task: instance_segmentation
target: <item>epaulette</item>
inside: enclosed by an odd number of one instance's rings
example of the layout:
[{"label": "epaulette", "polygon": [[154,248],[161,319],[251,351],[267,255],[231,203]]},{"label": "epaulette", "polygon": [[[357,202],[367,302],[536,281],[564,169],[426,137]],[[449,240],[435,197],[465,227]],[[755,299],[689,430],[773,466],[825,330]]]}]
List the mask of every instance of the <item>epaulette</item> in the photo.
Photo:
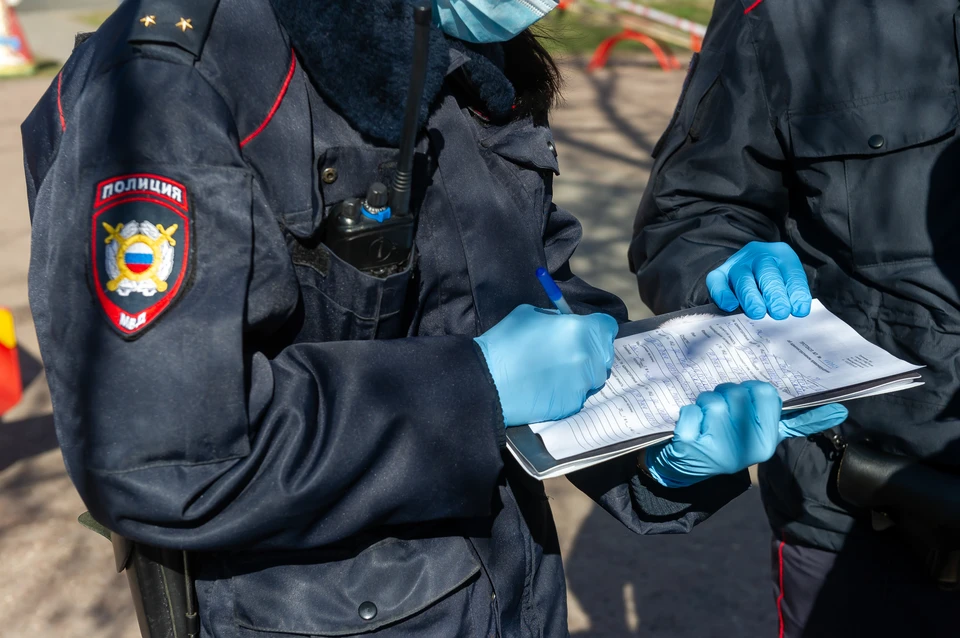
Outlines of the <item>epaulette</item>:
[{"label": "epaulette", "polygon": [[211,25],[219,0],[141,0],[139,13],[134,18],[137,22],[130,26],[128,42],[132,44],[142,44],[153,43],[177,46],[199,59]]},{"label": "epaulette", "polygon": [[74,51],[81,45],[94,35],[95,32],[78,32],[75,36]]}]

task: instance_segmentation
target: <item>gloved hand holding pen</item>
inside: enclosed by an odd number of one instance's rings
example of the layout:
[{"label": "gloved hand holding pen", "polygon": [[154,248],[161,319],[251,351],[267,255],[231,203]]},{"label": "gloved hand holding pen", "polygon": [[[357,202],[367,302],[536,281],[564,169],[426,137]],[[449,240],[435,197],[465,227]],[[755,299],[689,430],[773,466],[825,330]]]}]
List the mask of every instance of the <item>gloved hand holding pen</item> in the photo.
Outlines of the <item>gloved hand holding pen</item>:
[{"label": "gloved hand holding pen", "polygon": [[499,323],[475,340],[481,348],[499,394],[505,425],[512,426],[563,418],[579,411],[590,392],[603,387],[614,361],[613,342],[619,329],[614,317],[600,313],[584,316],[575,315],[555,282],[545,268],[539,268],[535,274],[547,296],[556,307],[556,312],[525,305],[518,306]]},{"label": "gloved hand holding pen", "polygon": [[563,418],[579,411],[590,392],[603,386],[614,360],[613,343],[618,327],[616,320],[608,315],[600,313],[584,316],[561,314],[557,311],[540,309],[529,305],[520,305],[495,326],[475,340],[482,350],[500,398],[505,425],[512,426]]}]

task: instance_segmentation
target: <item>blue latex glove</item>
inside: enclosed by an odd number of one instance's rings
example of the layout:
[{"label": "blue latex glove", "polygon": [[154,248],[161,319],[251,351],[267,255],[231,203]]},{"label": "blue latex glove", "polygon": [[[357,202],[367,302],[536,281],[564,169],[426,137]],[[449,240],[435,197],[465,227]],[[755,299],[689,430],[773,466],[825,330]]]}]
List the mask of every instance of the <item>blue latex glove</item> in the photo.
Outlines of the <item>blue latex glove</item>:
[{"label": "blue latex glove", "polygon": [[494,327],[475,339],[482,350],[499,395],[506,427],[563,418],[579,411],[590,391],[603,387],[614,359],[613,341],[618,331],[617,321],[607,314],[577,315],[561,315],[557,311],[540,309],[529,305],[520,305]]},{"label": "blue latex glove", "polygon": [[752,319],[760,319],[768,312],[775,319],[784,319],[791,315],[802,317],[809,314],[812,298],[803,266],[795,252],[785,243],[750,242],[727,260],[724,264],[707,275],[706,283],[710,296],[722,310],[729,312],[741,305],[745,314]]},{"label": "blue latex glove", "polygon": [[786,438],[811,435],[838,425],[847,418],[847,409],[838,404],[824,405],[781,419],[781,401],[774,386],[764,382],[750,381],[740,384],[722,384],[712,392],[701,393],[695,404],[682,407],[672,441],[649,449],[644,457],[650,476],[666,487],[684,487],[716,475],[734,473],[771,458],[778,444]]}]

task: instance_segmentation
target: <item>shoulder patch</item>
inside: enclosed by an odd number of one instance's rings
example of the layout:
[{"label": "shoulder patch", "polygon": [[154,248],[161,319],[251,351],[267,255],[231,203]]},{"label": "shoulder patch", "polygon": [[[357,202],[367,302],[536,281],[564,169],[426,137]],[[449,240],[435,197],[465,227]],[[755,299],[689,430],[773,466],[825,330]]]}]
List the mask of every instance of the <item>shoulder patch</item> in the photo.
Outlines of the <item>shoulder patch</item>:
[{"label": "shoulder patch", "polygon": [[97,184],[92,222],[92,277],[96,295],[107,320],[116,331],[125,338],[137,337],[160,316],[182,292],[189,273],[192,226],[187,189],[180,183],[163,176],[147,174],[130,174],[104,180]]},{"label": "shoulder patch", "polygon": [[135,22],[130,25],[130,35],[127,41],[132,44],[144,44],[153,43],[177,46],[199,58],[208,34],[219,0],[141,0],[140,11],[134,17]]}]

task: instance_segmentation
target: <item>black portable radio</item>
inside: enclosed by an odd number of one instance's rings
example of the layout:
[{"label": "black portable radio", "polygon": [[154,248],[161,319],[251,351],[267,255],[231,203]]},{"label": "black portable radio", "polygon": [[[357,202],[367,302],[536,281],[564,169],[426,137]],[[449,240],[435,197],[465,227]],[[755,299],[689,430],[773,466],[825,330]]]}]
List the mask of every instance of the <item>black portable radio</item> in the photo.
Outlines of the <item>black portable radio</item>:
[{"label": "black portable radio", "polygon": [[336,255],[359,270],[375,277],[383,278],[406,269],[412,256],[416,229],[416,212],[410,210],[411,185],[419,115],[426,77],[432,13],[429,3],[415,6],[414,13],[415,28],[412,69],[396,171],[389,188],[382,181],[371,184],[364,199],[350,198],[336,205],[326,221],[324,243]]}]

